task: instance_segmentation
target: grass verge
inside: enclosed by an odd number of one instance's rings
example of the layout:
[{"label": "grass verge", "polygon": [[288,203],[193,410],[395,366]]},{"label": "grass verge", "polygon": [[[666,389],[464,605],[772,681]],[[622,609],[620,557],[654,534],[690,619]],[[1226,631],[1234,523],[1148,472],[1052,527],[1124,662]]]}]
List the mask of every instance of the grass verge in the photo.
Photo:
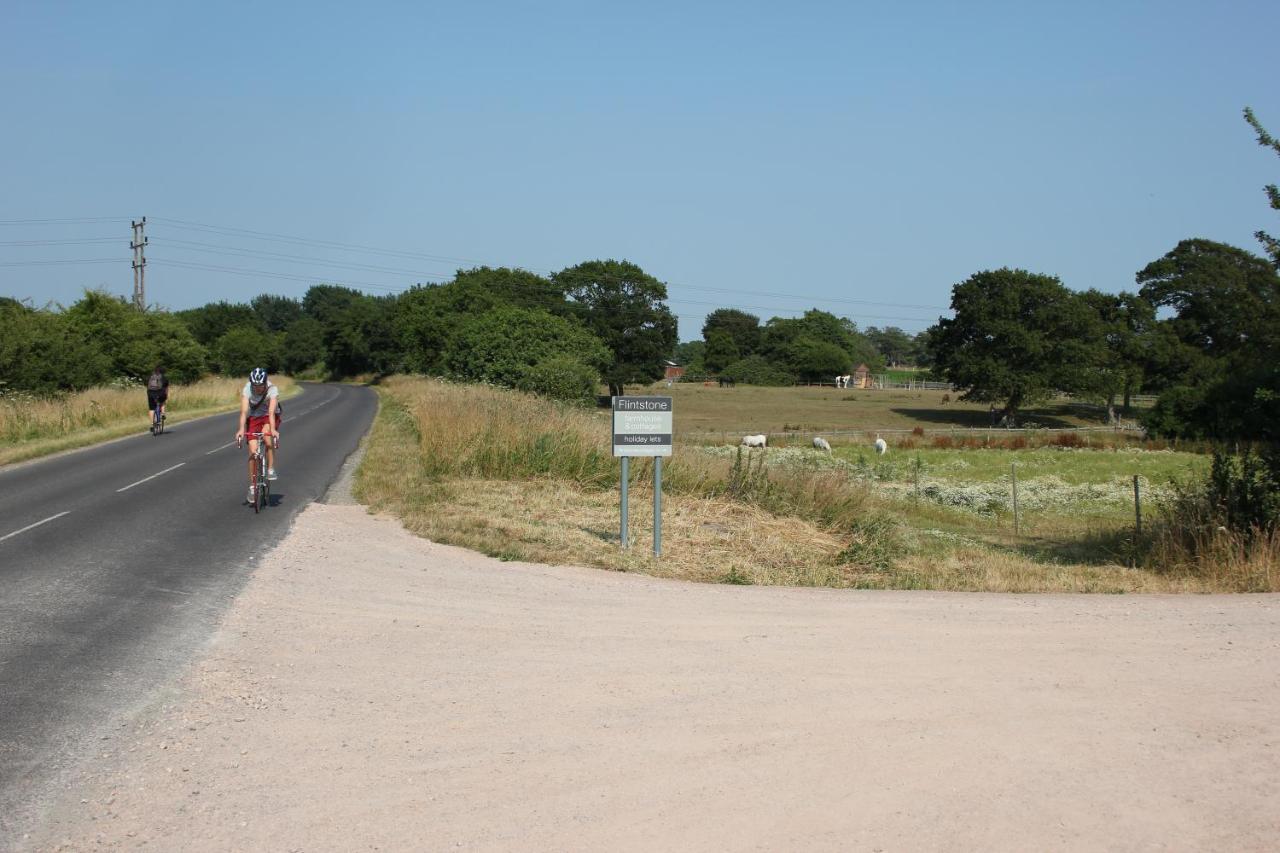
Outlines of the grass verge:
[{"label": "grass verge", "polygon": [[1015,536],[1000,519],[988,520],[942,506],[917,502],[838,469],[770,464],[763,454],[712,455],[681,447],[664,467],[663,557],[651,556],[652,502],[650,464],[634,459],[631,489],[633,549],[619,548],[618,465],[608,451],[608,414],[559,407],[516,392],[393,376],[378,387],[382,402],[355,485],[356,496],[374,511],[394,513],[415,533],[505,559],[590,566],[705,582],[1019,592],[1204,592],[1229,590],[1197,576],[1129,568],[1122,564],[1126,542],[1123,529],[1093,526],[1085,533],[1068,518],[1043,523],[1035,536]]},{"label": "grass verge", "polygon": [[[92,445],[147,431],[148,425],[145,389],[138,387],[101,387],[75,393],[41,398],[24,395],[0,396],[0,465],[33,459],[63,451]],[[171,425],[225,411],[233,411],[239,404],[238,396],[244,383],[241,379],[211,378],[183,386],[171,385],[167,407],[167,424]],[[301,391],[301,387],[288,377],[275,377],[283,397],[292,397]]]}]

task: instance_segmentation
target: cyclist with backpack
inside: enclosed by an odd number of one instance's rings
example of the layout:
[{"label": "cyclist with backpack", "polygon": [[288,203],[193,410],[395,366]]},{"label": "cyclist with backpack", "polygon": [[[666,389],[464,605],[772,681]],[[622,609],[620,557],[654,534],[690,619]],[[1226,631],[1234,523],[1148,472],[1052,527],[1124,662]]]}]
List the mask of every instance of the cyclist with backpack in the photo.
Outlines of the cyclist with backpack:
[{"label": "cyclist with backpack", "polygon": [[151,431],[155,432],[157,421],[163,422],[165,418],[165,405],[167,401],[169,382],[162,365],[157,364],[147,381],[147,392],[149,416]]},{"label": "cyclist with backpack", "polygon": [[274,468],[274,438],[278,439],[276,428],[279,418],[278,387],[269,381],[266,370],[258,366],[250,372],[248,381],[241,392],[240,414],[236,436],[237,444],[248,435],[249,462],[248,467],[250,482],[247,502],[254,502],[256,495],[252,465],[257,439],[251,436],[255,433],[261,433],[266,442],[267,480],[277,480],[277,475]]}]

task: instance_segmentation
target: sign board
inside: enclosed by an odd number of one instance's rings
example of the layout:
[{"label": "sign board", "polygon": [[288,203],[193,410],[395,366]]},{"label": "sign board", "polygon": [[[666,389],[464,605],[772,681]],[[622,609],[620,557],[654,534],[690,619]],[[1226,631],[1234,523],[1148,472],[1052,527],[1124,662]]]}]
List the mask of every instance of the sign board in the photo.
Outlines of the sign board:
[{"label": "sign board", "polygon": [[672,456],[672,439],[673,425],[672,398],[659,396],[644,397],[632,396],[617,396],[613,398],[612,417],[612,439],[613,455],[625,457],[640,456]]}]

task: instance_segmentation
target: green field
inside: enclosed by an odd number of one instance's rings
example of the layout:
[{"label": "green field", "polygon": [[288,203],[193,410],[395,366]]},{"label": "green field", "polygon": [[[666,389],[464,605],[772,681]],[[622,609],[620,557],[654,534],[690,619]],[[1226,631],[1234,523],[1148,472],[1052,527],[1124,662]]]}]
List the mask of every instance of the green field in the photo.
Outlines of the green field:
[{"label": "green field", "polygon": [[[765,433],[780,436],[790,432],[908,432],[917,427],[931,433],[976,429],[996,435],[1008,434],[1001,428],[992,429],[991,408],[985,404],[960,402],[957,394],[926,390],[860,390],[802,386],[777,388],[750,386],[723,388],[698,383],[666,385],[629,388],[628,393],[672,395],[677,435],[694,441],[712,435],[723,441],[746,434]],[[1096,428],[1106,425],[1103,407],[1077,403],[1052,403],[1020,413],[1022,425],[1052,428]]]}]

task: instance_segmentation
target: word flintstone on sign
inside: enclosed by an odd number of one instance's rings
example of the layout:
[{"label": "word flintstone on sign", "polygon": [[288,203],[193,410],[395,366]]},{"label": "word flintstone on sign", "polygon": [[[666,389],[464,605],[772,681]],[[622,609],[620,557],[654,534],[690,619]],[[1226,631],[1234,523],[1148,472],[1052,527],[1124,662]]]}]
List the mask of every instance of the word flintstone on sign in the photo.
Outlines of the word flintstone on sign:
[{"label": "word flintstone on sign", "polygon": [[617,402],[617,409],[624,411],[670,411],[672,407],[671,399],[651,400],[619,399]]}]

